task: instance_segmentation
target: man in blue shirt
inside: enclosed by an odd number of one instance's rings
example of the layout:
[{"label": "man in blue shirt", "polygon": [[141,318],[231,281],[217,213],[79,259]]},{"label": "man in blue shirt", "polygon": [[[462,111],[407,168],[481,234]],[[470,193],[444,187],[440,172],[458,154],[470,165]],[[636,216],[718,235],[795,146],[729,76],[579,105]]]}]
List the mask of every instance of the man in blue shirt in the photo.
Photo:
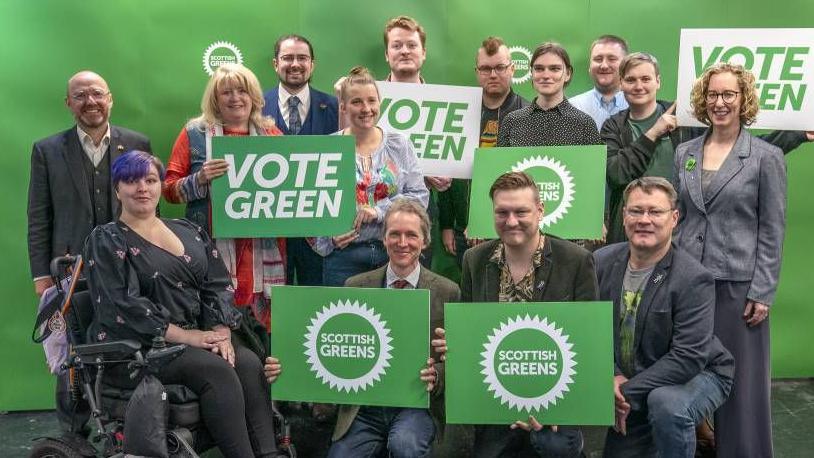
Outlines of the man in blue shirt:
[{"label": "man in blue shirt", "polygon": [[628,52],[628,46],[624,39],[614,35],[602,35],[591,44],[590,53],[589,73],[594,83],[594,88],[588,91],[570,98],[569,102],[575,107],[589,115],[596,123],[597,129],[601,130],[603,123],[611,116],[627,108],[628,104],[620,89],[619,65]]}]

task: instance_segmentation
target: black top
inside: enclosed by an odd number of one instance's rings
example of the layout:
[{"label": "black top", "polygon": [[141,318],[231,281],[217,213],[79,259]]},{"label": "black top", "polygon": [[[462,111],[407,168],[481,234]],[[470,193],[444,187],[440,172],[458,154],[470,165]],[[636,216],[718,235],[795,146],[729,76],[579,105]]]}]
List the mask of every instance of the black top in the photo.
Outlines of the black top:
[{"label": "black top", "polygon": [[95,228],[87,240],[84,254],[91,297],[94,304],[94,319],[89,332],[90,340],[99,341],[126,339],[138,340],[144,345],[150,345],[153,337],[164,334],[168,325],[173,324],[186,329],[209,329],[221,323],[233,329],[239,324],[239,313],[233,306],[233,287],[229,273],[207,233],[186,219],[161,219],[180,240],[185,248],[182,256],[176,256],[144,239],[122,222],[114,222]]},{"label": "black top", "polygon": [[574,107],[565,99],[557,105],[549,109],[543,109],[536,104],[536,98],[529,106],[513,111],[507,115],[499,127],[497,147],[542,146],[557,146],[602,144],[596,124],[591,117]]}]

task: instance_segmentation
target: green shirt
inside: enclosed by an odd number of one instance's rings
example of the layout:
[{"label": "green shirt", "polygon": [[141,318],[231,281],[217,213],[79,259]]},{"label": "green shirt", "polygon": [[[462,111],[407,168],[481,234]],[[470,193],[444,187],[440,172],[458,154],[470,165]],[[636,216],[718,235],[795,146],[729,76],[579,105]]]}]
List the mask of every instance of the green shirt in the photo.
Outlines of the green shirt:
[{"label": "green shirt", "polygon": [[[658,141],[652,158],[643,176],[657,176],[666,178],[672,182],[674,171],[674,149],[669,135],[663,135]],[[664,111],[663,107],[657,103],[655,112],[646,118],[639,120],[627,119],[631,127],[633,136],[633,142],[637,140],[655,124]]]}]

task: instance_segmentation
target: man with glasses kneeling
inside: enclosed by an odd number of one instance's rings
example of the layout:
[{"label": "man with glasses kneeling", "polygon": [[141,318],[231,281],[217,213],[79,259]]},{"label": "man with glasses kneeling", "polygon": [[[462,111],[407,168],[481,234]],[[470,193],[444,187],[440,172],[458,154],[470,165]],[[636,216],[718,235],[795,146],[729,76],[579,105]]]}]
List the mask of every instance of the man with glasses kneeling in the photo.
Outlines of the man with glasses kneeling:
[{"label": "man with glasses kneeling", "polygon": [[604,457],[693,457],[696,445],[695,426],[709,416],[725,401],[732,386],[735,361],[713,333],[715,302],[715,284],[712,274],[688,254],[672,243],[672,233],[678,221],[677,195],[671,184],[662,177],[642,177],[630,183],[624,191],[624,227],[628,241],[607,246],[594,253],[601,300],[612,301],[614,306],[614,387],[616,424],[607,434]]}]

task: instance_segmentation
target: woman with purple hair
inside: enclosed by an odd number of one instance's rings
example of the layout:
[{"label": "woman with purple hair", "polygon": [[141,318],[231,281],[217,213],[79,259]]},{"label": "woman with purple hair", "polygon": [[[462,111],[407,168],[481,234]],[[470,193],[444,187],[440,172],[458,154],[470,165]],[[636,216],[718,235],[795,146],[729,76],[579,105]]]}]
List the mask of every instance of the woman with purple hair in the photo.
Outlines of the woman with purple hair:
[{"label": "woman with purple hair", "polygon": [[[272,419],[271,401],[259,357],[243,344],[239,335],[231,332],[239,327],[241,315],[234,307],[232,282],[225,265],[206,231],[186,219],[165,219],[155,216],[165,169],[157,158],[141,151],[131,151],[120,156],[112,166],[111,174],[115,192],[121,204],[119,220],[95,228],[87,240],[84,255],[88,269],[88,285],[95,305],[94,316],[89,332],[90,340],[98,342],[125,339],[137,340],[146,348],[155,337],[163,337],[167,342],[186,344],[185,352],[161,368],[157,376],[163,383],[187,385],[199,397],[202,420],[225,457],[278,456]],[[112,384],[127,386],[138,382],[130,381],[125,367],[117,367],[110,372]]]}]

